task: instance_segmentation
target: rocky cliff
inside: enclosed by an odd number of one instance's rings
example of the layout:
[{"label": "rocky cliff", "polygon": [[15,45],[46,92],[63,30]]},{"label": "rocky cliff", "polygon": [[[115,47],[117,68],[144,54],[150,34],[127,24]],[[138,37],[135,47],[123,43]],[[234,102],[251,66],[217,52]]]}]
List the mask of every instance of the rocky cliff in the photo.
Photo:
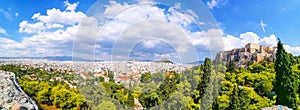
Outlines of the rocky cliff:
[{"label": "rocky cliff", "polygon": [[38,107],[34,100],[31,99],[21,88],[17,82],[17,78],[16,78],[14,73],[10,72],[0,71],[0,109],[3,110],[9,110],[13,109],[17,110],[21,109],[22,110],[38,110]]},{"label": "rocky cliff", "polygon": [[229,64],[230,61],[234,62],[238,67],[247,65],[248,62],[252,62],[254,63],[264,61],[266,61],[273,62],[276,56],[276,47],[265,46],[256,44],[257,43],[247,43],[244,48],[237,48],[227,51],[222,51],[217,54],[215,60],[216,61],[225,65]]}]

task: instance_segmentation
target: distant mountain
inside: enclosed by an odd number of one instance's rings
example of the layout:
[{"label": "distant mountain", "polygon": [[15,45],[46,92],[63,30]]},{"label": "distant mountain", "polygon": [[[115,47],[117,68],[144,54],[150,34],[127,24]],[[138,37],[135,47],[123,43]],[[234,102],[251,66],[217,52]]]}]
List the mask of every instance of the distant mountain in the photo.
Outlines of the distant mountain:
[{"label": "distant mountain", "polygon": [[169,60],[164,58],[165,59],[162,59],[158,61],[155,62],[162,63],[172,63],[173,65],[173,62]]},{"label": "distant mountain", "polygon": [[81,58],[69,56],[46,56],[48,57],[43,57],[43,59],[45,59],[57,61],[92,61],[90,60]]},{"label": "distant mountain", "polygon": [[94,62],[101,62],[104,60],[94,60],[81,58],[77,57],[67,56],[46,56],[48,57],[43,57],[43,59],[45,59],[57,61],[79,61]]},{"label": "distant mountain", "polygon": [[91,60],[77,57],[67,56],[47,56],[45,57],[0,57],[0,59],[44,59],[56,61],[90,61],[101,62],[104,60]]},{"label": "distant mountain", "polygon": [[205,62],[201,60],[198,61],[193,62],[189,63],[186,64],[203,64]]},{"label": "distant mountain", "polygon": [[46,57],[42,57],[42,59],[52,60],[57,61],[72,61],[73,57],[72,59],[72,56],[48,56]]},{"label": "distant mountain", "polygon": [[152,60],[139,60],[142,62],[155,62]]},{"label": "distant mountain", "polygon": [[154,62],[156,61],[150,60],[142,60],[134,59],[130,59],[127,61],[131,61],[144,62]]}]

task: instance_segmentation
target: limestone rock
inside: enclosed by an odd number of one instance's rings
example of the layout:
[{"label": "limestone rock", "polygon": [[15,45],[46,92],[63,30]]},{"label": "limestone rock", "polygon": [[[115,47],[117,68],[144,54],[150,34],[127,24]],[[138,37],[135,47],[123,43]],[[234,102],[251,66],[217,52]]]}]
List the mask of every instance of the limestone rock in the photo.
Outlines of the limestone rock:
[{"label": "limestone rock", "polygon": [[0,109],[3,110],[19,109],[34,110],[38,110],[38,107],[36,103],[28,96],[26,94],[21,88],[17,82],[17,78],[16,78],[14,73],[10,72],[0,71]]},{"label": "limestone rock", "polygon": [[248,61],[253,62],[255,63],[263,61],[267,61],[271,62],[275,60],[276,56],[276,47],[265,46],[256,44],[257,43],[249,43],[243,48],[236,48],[229,51],[222,51],[217,54],[215,60],[217,62],[220,64],[224,64],[225,65],[229,64],[230,61],[232,61],[239,67],[247,65]]}]

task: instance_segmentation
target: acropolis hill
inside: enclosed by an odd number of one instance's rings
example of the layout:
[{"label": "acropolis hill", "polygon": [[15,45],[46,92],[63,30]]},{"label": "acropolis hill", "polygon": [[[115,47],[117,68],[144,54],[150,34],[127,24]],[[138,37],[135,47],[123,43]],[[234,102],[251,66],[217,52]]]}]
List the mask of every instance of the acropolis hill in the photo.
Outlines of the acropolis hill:
[{"label": "acropolis hill", "polygon": [[229,64],[230,61],[233,61],[236,65],[237,66],[245,66],[249,62],[257,63],[258,62],[264,61],[273,62],[276,57],[276,47],[273,47],[260,45],[256,43],[247,43],[244,48],[236,48],[229,51],[222,51],[217,54],[215,59],[217,62],[221,62],[226,63],[223,65]]}]

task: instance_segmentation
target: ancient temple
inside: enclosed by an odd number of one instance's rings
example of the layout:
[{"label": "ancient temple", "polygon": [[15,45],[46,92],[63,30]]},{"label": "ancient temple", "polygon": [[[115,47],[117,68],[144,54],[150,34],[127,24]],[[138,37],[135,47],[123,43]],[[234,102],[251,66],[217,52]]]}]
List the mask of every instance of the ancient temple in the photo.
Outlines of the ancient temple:
[{"label": "ancient temple", "polygon": [[276,56],[276,47],[273,47],[260,45],[256,43],[247,43],[244,48],[236,48],[229,51],[223,51],[219,52],[216,56],[215,61],[222,63],[225,65],[232,61],[238,66],[243,66],[247,65],[248,62],[253,62],[255,63],[263,61],[273,62],[275,60]]}]

